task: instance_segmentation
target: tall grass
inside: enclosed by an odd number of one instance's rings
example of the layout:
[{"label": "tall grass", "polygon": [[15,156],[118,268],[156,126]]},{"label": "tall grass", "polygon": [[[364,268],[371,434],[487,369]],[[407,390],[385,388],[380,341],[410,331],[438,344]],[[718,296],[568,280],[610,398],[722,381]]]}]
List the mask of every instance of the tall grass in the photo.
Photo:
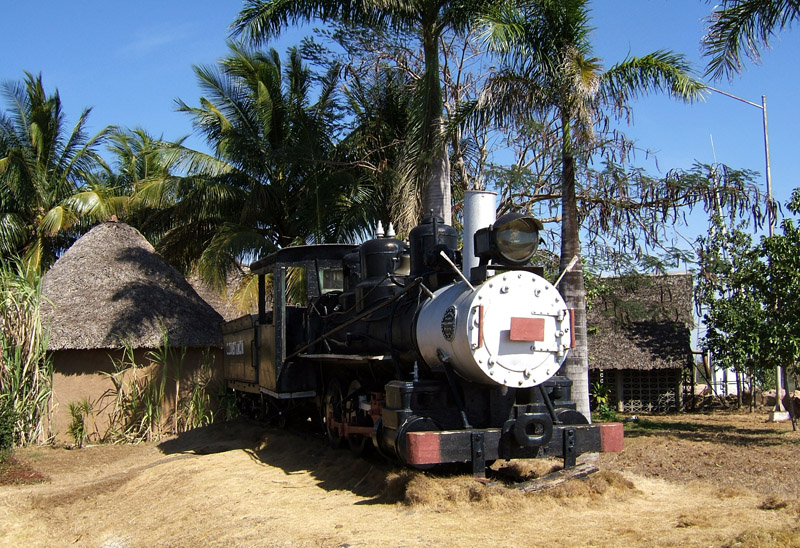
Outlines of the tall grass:
[{"label": "tall grass", "polygon": [[47,334],[42,328],[40,309],[41,295],[41,279],[36,273],[26,272],[20,262],[11,260],[0,261],[0,343],[2,347],[0,354],[0,399],[5,400],[3,405],[6,409],[4,416],[12,416],[14,445],[25,445],[48,442],[52,437],[50,427],[52,412],[52,397],[53,365],[47,354]]},{"label": "tall grass", "polygon": [[87,422],[93,411],[93,405],[85,398],[78,402],[69,402],[68,407],[71,419],[67,432],[73,439],[75,446],[82,448],[89,439],[89,430]]},{"label": "tall grass", "polygon": [[163,403],[167,379],[167,365],[137,363],[134,348],[128,343],[124,343],[122,358],[118,360],[112,359],[114,366],[114,372],[104,374],[111,380],[113,387],[111,391],[114,401],[109,417],[109,427],[104,437],[105,441],[118,442],[122,441],[133,443],[156,440],[161,437],[163,428]]},{"label": "tall grass", "polygon": [[[114,372],[104,374],[111,380],[113,387],[109,392],[114,399],[109,417],[109,426],[103,440],[113,442],[129,442],[154,441],[169,433],[177,433],[212,423],[213,417],[208,389],[212,375],[213,355],[210,351],[205,353],[201,367],[192,375],[187,386],[182,386],[181,382],[187,349],[170,347],[168,331],[162,328],[162,339],[160,347],[145,354],[145,363],[138,363],[134,350],[130,344],[124,344],[122,358],[118,360],[112,359]],[[174,405],[170,411],[165,408],[168,386],[174,386]]]},{"label": "tall grass", "polygon": [[212,376],[214,357],[211,351],[207,349],[203,355],[203,361],[199,369],[194,372],[189,380],[189,385],[186,390],[185,396],[181,400],[176,399],[176,432],[184,431],[208,425],[214,420],[214,414],[211,405],[211,397],[209,391]]}]

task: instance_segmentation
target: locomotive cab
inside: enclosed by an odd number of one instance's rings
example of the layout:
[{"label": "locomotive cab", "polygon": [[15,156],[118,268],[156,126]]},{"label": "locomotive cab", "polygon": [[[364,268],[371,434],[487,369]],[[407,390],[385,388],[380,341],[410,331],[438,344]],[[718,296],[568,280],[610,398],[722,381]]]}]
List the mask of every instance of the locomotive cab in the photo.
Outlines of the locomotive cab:
[{"label": "locomotive cab", "polygon": [[311,327],[308,320],[307,303],[314,302],[318,306],[325,306],[325,301],[336,301],[336,296],[342,293],[345,284],[343,258],[358,247],[353,245],[314,245],[282,249],[251,265],[251,272],[258,277],[258,312],[229,322],[223,328],[223,340],[225,353],[224,372],[228,387],[247,394],[266,395],[277,400],[290,400],[317,396],[317,384],[314,373],[297,360],[286,359],[307,342]]}]

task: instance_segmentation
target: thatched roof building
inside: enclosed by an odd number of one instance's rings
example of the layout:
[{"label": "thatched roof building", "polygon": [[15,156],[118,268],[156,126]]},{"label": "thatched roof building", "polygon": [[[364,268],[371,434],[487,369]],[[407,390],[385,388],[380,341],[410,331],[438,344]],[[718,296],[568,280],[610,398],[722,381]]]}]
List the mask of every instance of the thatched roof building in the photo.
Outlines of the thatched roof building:
[{"label": "thatched roof building", "polygon": [[648,276],[644,275],[602,279],[603,288],[592,302],[587,314],[590,376],[593,382],[600,382],[611,389],[612,399],[620,410],[635,411],[663,411],[675,409],[681,405],[684,373],[692,362],[690,332],[693,326],[693,281],[691,275],[676,274],[663,276]]},{"label": "thatched roof building", "polygon": [[606,370],[613,369],[630,369],[647,370],[683,367],[691,355],[690,340],[690,331],[693,326],[693,284],[691,275],[641,276],[601,279],[605,288],[593,302],[588,312],[590,368]]},{"label": "thatched roof building", "polygon": [[95,227],[82,237],[56,262],[43,278],[43,323],[50,328],[49,350],[119,349],[123,340],[135,348],[153,349],[161,346],[163,329],[168,331],[170,346],[193,348],[213,346],[220,347],[222,317],[200,297],[183,276],[159,257],[150,244],[136,229],[120,222],[105,222]]},{"label": "thatched roof building", "polygon": [[235,272],[229,276],[227,287],[221,292],[212,287],[196,275],[191,275],[186,279],[199,296],[220,314],[226,322],[240,317],[244,315],[234,301],[234,296],[237,289],[242,280],[243,275],[238,272]]}]

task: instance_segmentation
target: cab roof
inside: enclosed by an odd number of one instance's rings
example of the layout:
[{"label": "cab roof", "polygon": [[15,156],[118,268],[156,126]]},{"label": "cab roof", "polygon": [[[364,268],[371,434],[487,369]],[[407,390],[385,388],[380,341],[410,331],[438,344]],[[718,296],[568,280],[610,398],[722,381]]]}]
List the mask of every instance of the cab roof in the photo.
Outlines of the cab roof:
[{"label": "cab roof", "polygon": [[354,244],[315,244],[311,245],[294,246],[281,249],[251,264],[250,269],[252,273],[258,275],[271,273],[276,266],[301,266],[310,263],[339,263],[345,255],[357,250],[358,246]]}]

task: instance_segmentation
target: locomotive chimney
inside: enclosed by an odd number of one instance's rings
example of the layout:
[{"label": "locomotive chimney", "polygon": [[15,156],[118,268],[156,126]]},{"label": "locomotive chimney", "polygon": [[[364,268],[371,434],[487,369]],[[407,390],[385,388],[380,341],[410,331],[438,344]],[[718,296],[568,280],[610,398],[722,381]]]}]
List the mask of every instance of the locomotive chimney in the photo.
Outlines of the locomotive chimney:
[{"label": "locomotive chimney", "polygon": [[464,199],[462,272],[466,278],[470,278],[471,269],[480,263],[474,252],[474,235],[477,230],[490,226],[496,220],[496,193],[489,191],[466,191]]}]

